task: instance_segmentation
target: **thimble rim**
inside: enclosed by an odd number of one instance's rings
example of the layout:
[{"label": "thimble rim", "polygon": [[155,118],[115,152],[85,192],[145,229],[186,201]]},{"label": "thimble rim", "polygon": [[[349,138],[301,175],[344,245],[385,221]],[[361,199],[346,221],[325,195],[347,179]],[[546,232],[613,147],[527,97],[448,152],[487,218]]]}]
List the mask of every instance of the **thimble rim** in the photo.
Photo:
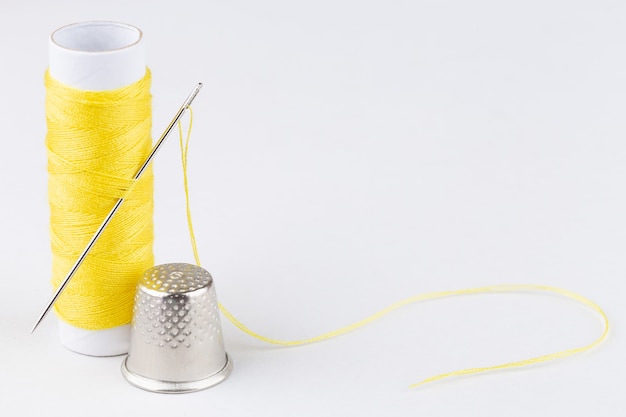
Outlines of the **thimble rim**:
[{"label": "thimble rim", "polygon": [[169,394],[186,393],[198,391],[206,389],[216,385],[224,381],[231,373],[233,369],[233,362],[230,356],[226,352],[225,357],[225,363],[222,369],[215,373],[207,377],[200,380],[190,381],[163,381],[150,378],[134,373],[128,369],[127,364],[128,356],[123,360],[121,368],[122,374],[129,383],[144,390],[152,392]]}]

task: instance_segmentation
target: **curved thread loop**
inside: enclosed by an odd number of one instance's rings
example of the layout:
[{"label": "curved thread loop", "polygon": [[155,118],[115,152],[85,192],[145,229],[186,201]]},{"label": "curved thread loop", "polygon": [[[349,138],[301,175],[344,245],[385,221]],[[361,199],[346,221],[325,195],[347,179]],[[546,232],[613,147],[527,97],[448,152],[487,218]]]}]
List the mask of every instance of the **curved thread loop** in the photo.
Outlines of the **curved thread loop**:
[{"label": "curved thread loop", "polygon": [[[609,330],[609,323],[608,318],[600,306],[587,298],[568,290],[550,286],[530,284],[504,284],[448,291],[434,292],[416,295],[397,302],[359,321],[332,331],[311,338],[290,341],[270,338],[255,332],[241,322],[228,310],[220,303],[219,308],[226,318],[239,329],[252,337],[267,343],[283,346],[295,346],[313,343],[336,337],[364,326],[406,305],[422,301],[454,296],[527,291],[541,291],[560,295],[576,301],[590,308],[601,316],[604,327],[602,334],[594,341],[586,345],[526,359],[491,366],[470,368],[439,374],[410,385],[409,388],[415,388],[433,382],[452,377],[477,374],[487,372],[526,366],[562,358],[587,351],[599,345],[607,338]],[[192,117],[191,115],[186,140],[183,139],[182,125],[179,123],[180,145],[182,159],[187,218],[191,243],[196,263],[200,266],[200,262],[193,227],[189,199],[188,178],[187,171],[188,163],[187,159],[192,125]]]}]

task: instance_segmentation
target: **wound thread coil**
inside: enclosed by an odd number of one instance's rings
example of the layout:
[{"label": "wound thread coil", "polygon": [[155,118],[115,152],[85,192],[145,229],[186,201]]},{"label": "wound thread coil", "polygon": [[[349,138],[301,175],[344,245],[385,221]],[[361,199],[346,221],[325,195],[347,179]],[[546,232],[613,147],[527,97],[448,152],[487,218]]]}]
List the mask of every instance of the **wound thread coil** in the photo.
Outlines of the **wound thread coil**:
[{"label": "wound thread coil", "polygon": [[99,91],[86,91],[73,88],[54,79],[49,72],[45,75],[48,162],[51,245],[53,261],[52,270],[52,284],[57,287],[101,221],[119,198],[125,198],[125,203],[105,231],[55,307],[58,316],[65,322],[82,329],[97,330],[107,329],[131,323],[134,289],[143,272],[154,264],[152,249],[153,241],[153,177],[151,167],[137,183],[132,179],[137,168],[151,150],[151,97],[150,90],[151,74],[147,69],[144,77],[135,83],[118,89]]}]

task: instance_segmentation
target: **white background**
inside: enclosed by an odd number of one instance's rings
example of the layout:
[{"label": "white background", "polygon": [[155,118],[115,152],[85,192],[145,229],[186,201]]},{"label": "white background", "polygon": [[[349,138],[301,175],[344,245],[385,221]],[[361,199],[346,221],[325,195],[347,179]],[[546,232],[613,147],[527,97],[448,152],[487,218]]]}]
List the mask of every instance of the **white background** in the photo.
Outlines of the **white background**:
[{"label": "white background", "polygon": [[[622,416],[626,407],[626,343],[624,339],[626,256],[626,4],[619,1],[261,1],[202,2],[180,1],[2,1],[0,8],[0,120],[2,125],[0,247],[2,290],[0,305],[0,402],[3,415],[353,416],[412,415],[433,416]],[[288,339],[309,337],[356,321],[397,300],[419,293],[502,283],[536,283],[564,287],[587,296],[605,308],[613,326],[608,342],[593,352],[531,368],[449,380],[411,391],[406,386],[438,373],[525,358],[586,344],[601,334],[601,320],[584,307],[558,297],[528,294],[461,297],[409,306],[359,331],[319,344],[290,349],[271,347],[248,337],[223,319],[227,348],[236,366],[229,380],[207,391],[179,396],[156,395],[132,387],[120,375],[121,357],[93,358],[72,353],[58,344],[55,317],[49,317],[33,336],[27,333],[50,294],[43,78],[49,33],[64,24],[93,19],[126,21],[143,29],[153,76],[154,136],[158,135],[196,81],[206,84],[196,103],[190,163],[192,207],[203,265],[215,276],[219,298],[239,319],[266,336]],[[181,171],[176,141],[171,139],[156,160],[155,254],[159,263],[192,261],[185,224]]]}]

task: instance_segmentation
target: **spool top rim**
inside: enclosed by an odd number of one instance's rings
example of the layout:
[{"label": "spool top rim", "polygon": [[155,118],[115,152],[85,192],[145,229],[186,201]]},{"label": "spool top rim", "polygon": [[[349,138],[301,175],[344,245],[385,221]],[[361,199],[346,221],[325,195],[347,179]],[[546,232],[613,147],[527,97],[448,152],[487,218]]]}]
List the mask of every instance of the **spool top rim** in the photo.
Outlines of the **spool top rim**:
[{"label": "spool top rim", "polygon": [[54,31],[50,36],[51,43],[62,49],[81,53],[100,54],[104,54],[117,52],[131,48],[141,42],[143,35],[142,31],[138,28],[129,24],[111,21],[87,21],[70,24],[63,26]]}]

